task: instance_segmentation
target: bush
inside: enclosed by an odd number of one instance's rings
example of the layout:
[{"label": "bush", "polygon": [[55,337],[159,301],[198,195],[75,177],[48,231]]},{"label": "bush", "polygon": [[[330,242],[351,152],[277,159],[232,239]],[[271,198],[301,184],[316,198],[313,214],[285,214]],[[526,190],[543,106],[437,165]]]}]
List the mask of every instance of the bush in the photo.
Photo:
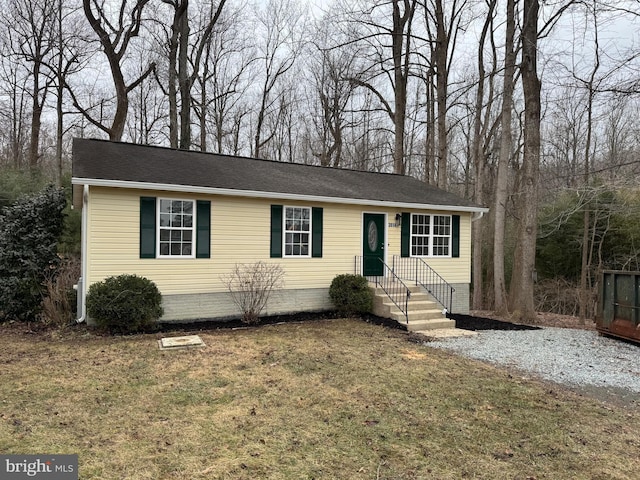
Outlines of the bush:
[{"label": "bush", "polygon": [[23,197],[10,207],[4,207],[0,213],[0,318],[28,321],[36,320],[42,309],[42,301],[45,295],[45,280],[55,277],[60,259],[57,254],[58,241],[63,229],[63,211],[66,202],[63,190],[50,186],[38,194],[28,197]]},{"label": "bush", "polygon": [[32,196],[43,190],[50,182],[50,176],[41,171],[32,169],[23,169],[5,166],[0,166],[0,208],[11,205],[24,196]]},{"label": "bush", "polygon": [[51,276],[46,279],[44,283],[46,290],[46,297],[43,303],[43,320],[45,324],[61,328],[70,324],[73,320],[76,313],[77,297],[77,292],[72,288],[76,284],[81,274],[80,261],[78,257],[71,256],[63,258],[55,276]]},{"label": "bush", "polygon": [[155,283],[145,278],[134,275],[123,274],[115,277],[110,277],[101,282],[92,284],[88,291],[86,300],[87,312],[100,328],[106,329],[112,333],[134,333],[147,330],[154,326],[156,320],[164,313],[161,304],[161,295]]},{"label": "bush", "polygon": [[260,314],[266,305],[272,291],[283,287],[284,270],[279,265],[259,261],[252,264],[236,264],[231,274],[221,276],[221,280],[225,283],[234,303],[243,312],[242,321],[247,324],[258,323]]},{"label": "bush", "polygon": [[361,275],[343,274],[335,277],[332,282],[329,291],[329,295],[334,305],[341,314],[350,315],[370,312],[373,308],[373,294],[365,277]]}]

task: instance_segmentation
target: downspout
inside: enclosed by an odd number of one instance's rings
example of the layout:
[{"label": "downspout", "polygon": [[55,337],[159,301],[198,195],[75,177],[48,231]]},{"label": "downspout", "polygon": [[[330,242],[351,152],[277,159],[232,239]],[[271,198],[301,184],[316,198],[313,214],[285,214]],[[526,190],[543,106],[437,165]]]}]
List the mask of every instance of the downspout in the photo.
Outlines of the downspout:
[{"label": "downspout", "polygon": [[472,214],[471,222],[474,222],[483,218],[485,212],[484,211],[480,211],[478,212],[474,212],[473,216]]},{"label": "downspout", "polygon": [[87,278],[87,240],[88,218],[88,209],[89,185],[85,184],[83,190],[81,220],[81,275],[78,286],[76,284],[77,295],[79,295],[80,307],[78,312],[80,315],[76,320],[77,323],[81,323],[85,321],[87,316],[86,311],[86,296],[87,290],[86,286]]}]

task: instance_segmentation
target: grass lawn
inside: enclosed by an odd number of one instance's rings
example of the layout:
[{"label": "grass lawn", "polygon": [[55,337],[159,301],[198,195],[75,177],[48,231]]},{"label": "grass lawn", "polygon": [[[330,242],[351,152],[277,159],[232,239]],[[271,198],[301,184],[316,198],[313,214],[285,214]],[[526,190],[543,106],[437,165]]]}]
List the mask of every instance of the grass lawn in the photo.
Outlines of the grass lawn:
[{"label": "grass lawn", "polygon": [[55,337],[0,331],[0,453],[78,453],[81,479],[530,479],[636,479],[640,470],[640,424],[636,411],[588,400],[552,385],[527,380],[506,371],[407,341],[407,334],[355,320],[329,320],[242,330],[198,332],[208,346],[202,349],[161,352],[156,343],[161,334],[118,337],[72,334]]}]

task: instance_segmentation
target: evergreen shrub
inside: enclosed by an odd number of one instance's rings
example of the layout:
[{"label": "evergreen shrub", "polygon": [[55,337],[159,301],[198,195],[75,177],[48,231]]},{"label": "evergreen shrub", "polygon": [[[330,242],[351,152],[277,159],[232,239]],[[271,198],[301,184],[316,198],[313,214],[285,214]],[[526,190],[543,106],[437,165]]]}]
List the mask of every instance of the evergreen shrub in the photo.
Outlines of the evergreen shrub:
[{"label": "evergreen shrub", "polygon": [[346,274],[342,274],[335,277],[332,282],[329,291],[329,296],[337,310],[342,314],[347,315],[366,313],[370,312],[373,308],[373,293],[369,287],[368,282],[362,275]]},{"label": "evergreen shrub", "polygon": [[46,281],[55,278],[60,260],[58,253],[58,242],[63,230],[64,218],[63,211],[66,203],[64,191],[51,185],[39,193],[28,197],[22,197],[10,206],[2,208],[0,212],[0,319],[10,320],[31,321],[37,320],[42,310],[42,305],[46,292]]},{"label": "evergreen shrub", "polygon": [[161,305],[162,299],[161,294],[154,282],[146,278],[135,275],[125,274],[108,278],[103,281],[91,285],[87,294],[86,303],[88,315],[96,322],[97,326],[110,332],[124,334],[141,332],[149,330],[156,325],[156,320],[162,316],[163,310]]}]

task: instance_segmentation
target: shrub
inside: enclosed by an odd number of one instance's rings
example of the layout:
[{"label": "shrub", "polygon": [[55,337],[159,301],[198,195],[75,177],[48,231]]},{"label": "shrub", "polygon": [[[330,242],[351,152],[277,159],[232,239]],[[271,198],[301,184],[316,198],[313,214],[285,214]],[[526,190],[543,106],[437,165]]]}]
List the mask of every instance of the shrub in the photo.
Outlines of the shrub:
[{"label": "shrub", "polygon": [[221,276],[221,280],[225,283],[234,303],[243,312],[242,321],[249,324],[258,322],[260,314],[266,305],[271,293],[275,289],[280,289],[284,284],[284,272],[280,265],[274,264],[268,264],[261,261],[251,264],[236,264],[231,274]]},{"label": "shrub", "polygon": [[50,182],[50,176],[41,171],[32,169],[24,169],[5,166],[0,166],[0,208],[11,205],[24,196],[32,196],[43,190]]},{"label": "shrub", "polygon": [[343,274],[335,277],[332,282],[329,291],[329,295],[334,305],[338,311],[345,315],[350,315],[370,312],[373,308],[373,294],[365,277],[361,275]]},{"label": "shrub", "polygon": [[115,277],[110,277],[101,282],[92,284],[88,291],[86,301],[87,313],[96,323],[100,327],[114,333],[134,333],[144,331],[155,325],[155,321],[163,314],[161,295],[155,283],[145,278],[134,275],[123,274]]},{"label": "shrub", "polygon": [[45,281],[54,277],[60,260],[57,254],[58,241],[63,229],[63,211],[66,202],[63,190],[50,186],[38,194],[28,197],[23,197],[11,206],[3,208],[0,214],[0,318],[28,321],[36,320],[42,308],[42,301],[45,294]]},{"label": "shrub", "polygon": [[64,327],[70,324],[73,320],[76,313],[77,292],[73,288],[80,276],[80,261],[78,257],[73,256],[63,258],[61,263],[55,274],[47,278],[44,283],[46,290],[46,297],[43,303],[43,320],[46,324],[58,327]]}]

